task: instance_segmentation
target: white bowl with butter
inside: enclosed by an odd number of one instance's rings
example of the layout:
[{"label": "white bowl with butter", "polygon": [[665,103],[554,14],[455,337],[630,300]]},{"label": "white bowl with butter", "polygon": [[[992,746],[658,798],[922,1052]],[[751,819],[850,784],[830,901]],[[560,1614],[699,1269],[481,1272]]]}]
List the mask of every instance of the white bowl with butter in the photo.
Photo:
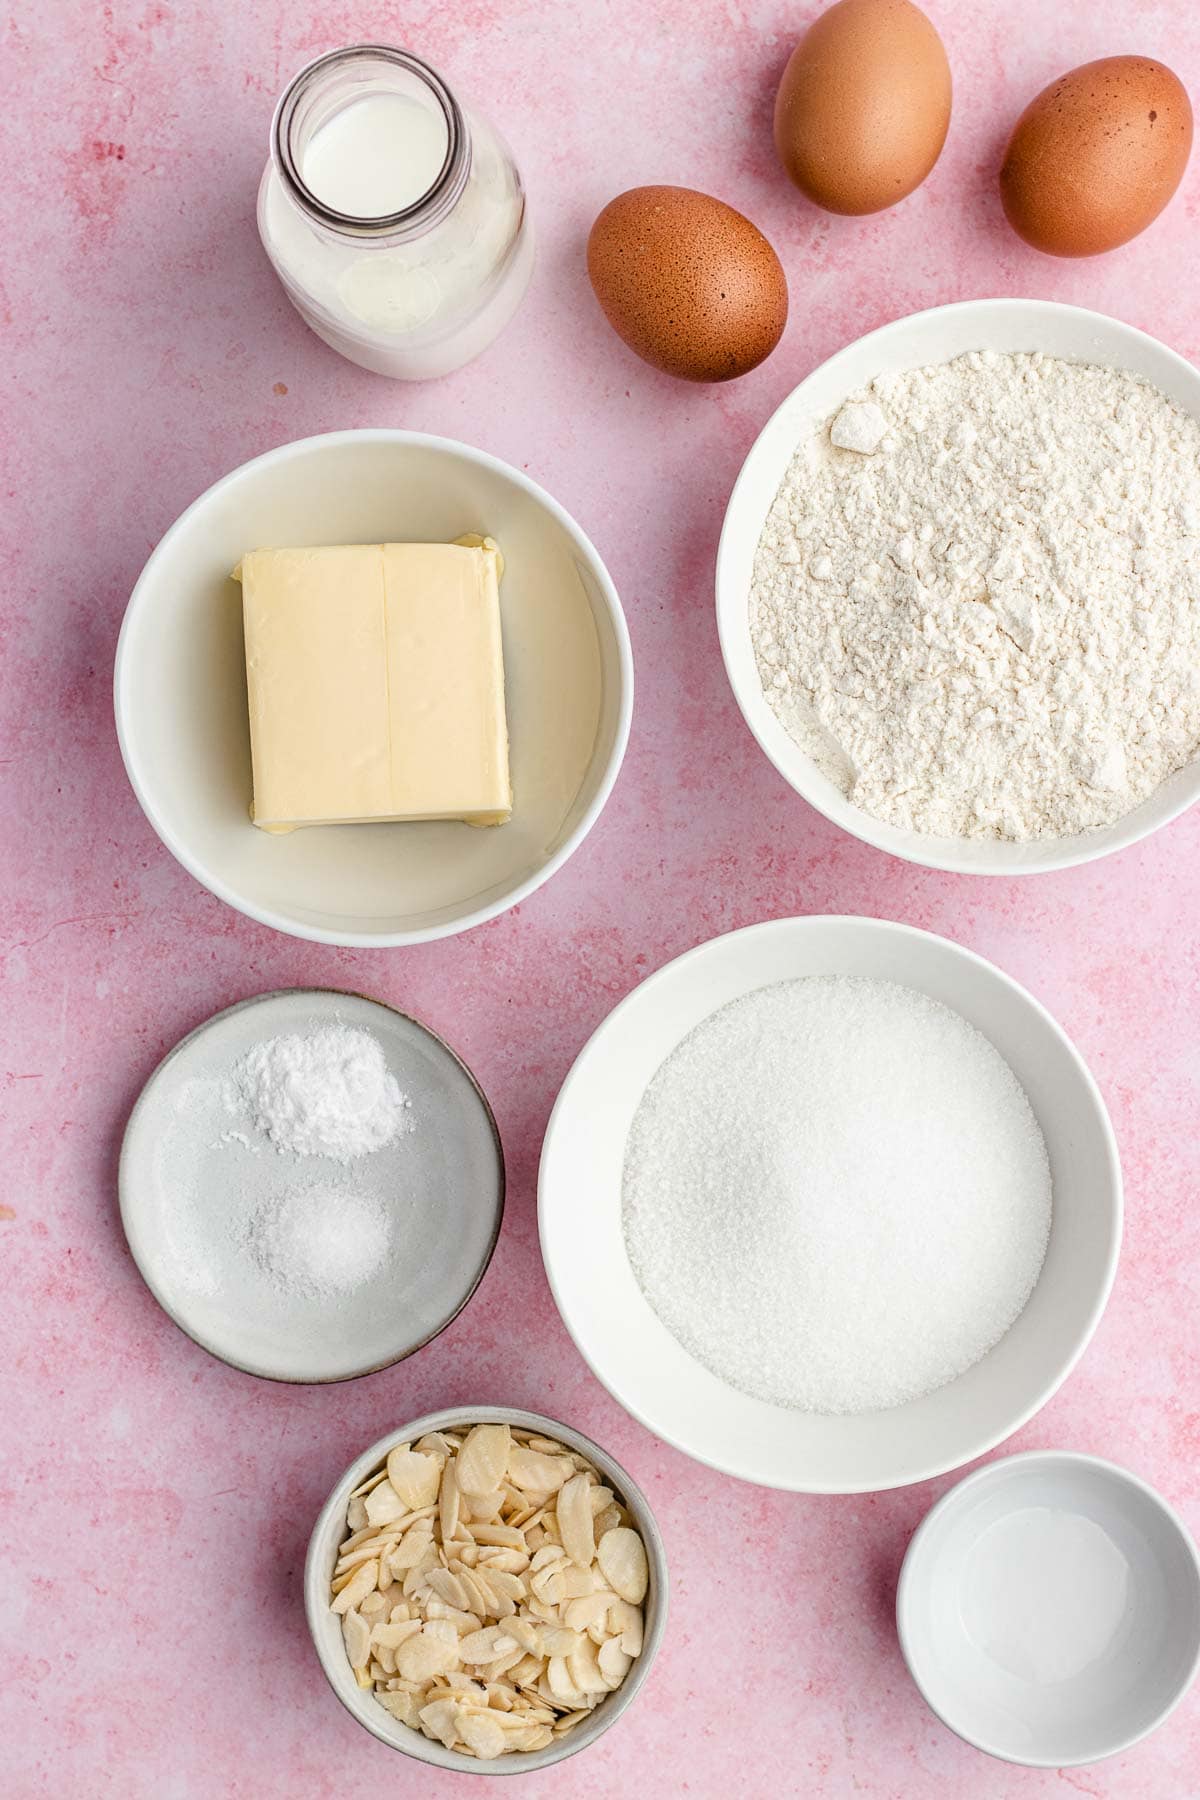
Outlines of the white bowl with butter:
[{"label": "white bowl with butter", "polygon": [[[456,442],[397,430],[341,432],[288,444],[237,469],[203,494],[168,531],[151,556],[130,598],[117,650],[114,691],[117,728],[126,769],[138,800],[167,848],[210,891],[253,919],[302,938],[347,946],[386,947],[427,941],[481,924],[526,898],[566,861],[594,824],[616,779],[628,738],[633,692],[632,654],[620,601],[602,560],[574,520],[537,483],[494,457]],[[443,545],[463,539],[495,539],[504,559],[499,601],[512,811],[506,822],[485,826],[449,820],[315,824],[279,832],[254,825],[242,591],[230,572],[252,552],[305,547]],[[437,754],[415,777],[433,810],[442,807]],[[449,691],[462,685],[452,632],[439,641]],[[379,753],[376,741],[365,735],[348,746],[352,761]],[[276,734],[287,756],[299,751],[285,728]],[[353,685],[355,670],[342,659],[336,677]],[[430,691],[432,742],[437,736],[437,695]],[[403,810],[418,813],[425,804],[419,792]],[[411,776],[420,738],[413,737],[407,768]],[[280,683],[301,679],[285,666]],[[298,773],[306,783],[320,763]]]}]

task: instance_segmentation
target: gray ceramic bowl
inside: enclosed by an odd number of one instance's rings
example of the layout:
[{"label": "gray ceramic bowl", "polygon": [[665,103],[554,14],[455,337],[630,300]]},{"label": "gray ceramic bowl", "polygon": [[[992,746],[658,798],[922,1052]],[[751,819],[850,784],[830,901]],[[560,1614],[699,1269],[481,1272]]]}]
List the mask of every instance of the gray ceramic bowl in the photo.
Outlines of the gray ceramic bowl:
[{"label": "gray ceramic bowl", "polygon": [[[316,1522],[308,1548],[304,1576],[306,1616],[321,1665],[337,1697],[358,1722],[384,1743],[437,1768],[487,1775],[514,1775],[543,1769],[588,1747],[621,1716],[644,1684],[664,1633],[667,1618],[668,1576],[664,1543],[646,1498],[613,1458],[584,1435],[546,1416],[521,1410],[490,1407],[457,1407],[430,1414],[382,1437],[351,1464],[328,1498]],[[602,1701],[591,1716],[563,1738],[540,1751],[511,1753],[487,1763],[449,1749],[393,1718],[367,1690],[358,1687],[345,1652],[340,1620],[329,1608],[330,1581],[340,1541],[346,1533],[346,1510],[351,1493],[383,1464],[389,1451],[397,1444],[411,1442],[432,1431],[458,1429],[479,1423],[503,1423],[550,1437],[589,1458],[628,1509],[644,1542],[649,1566],[643,1649],[621,1687]]]},{"label": "gray ceramic bowl", "polygon": [[[379,1000],[331,989],[290,989],[256,996],[225,1009],[186,1036],[159,1064],[134,1107],[124,1136],[119,1167],[120,1212],[130,1250],[150,1290],[173,1321],[208,1352],[255,1376],[301,1384],[338,1381],[374,1372],[413,1354],[448,1326],[470,1299],[488,1267],[500,1231],[505,1191],[504,1153],[488,1100],[460,1057],[428,1027]],[[365,1030],[376,1040],[413,1110],[414,1132],[344,1168],[323,1157],[279,1157],[247,1116],[240,1131],[223,1098],[231,1070],[251,1047],[274,1036],[336,1025]],[[376,1268],[353,1286],[315,1293],[263,1274],[247,1247],[246,1229],[258,1210],[315,1185],[360,1191],[386,1202],[397,1223]]]}]

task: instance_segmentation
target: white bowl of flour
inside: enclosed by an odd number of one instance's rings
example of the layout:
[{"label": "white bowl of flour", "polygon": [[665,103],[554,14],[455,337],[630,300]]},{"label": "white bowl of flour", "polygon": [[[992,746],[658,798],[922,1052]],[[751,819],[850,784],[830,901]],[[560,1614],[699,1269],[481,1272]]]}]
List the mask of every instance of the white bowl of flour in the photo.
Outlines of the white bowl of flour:
[{"label": "white bowl of flour", "polygon": [[964,873],[1014,875],[1074,866],[1128,846],[1175,818],[1200,795],[1200,373],[1146,333],[1096,313],[1047,301],[1000,300],[964,302],[903,318],[851,344],[813,372],[779,407],[750,452],[729,501],[717,562],[717,616],[727,673],[746,722],[775,767],[812,806],[861,840],[917,864]]},{"label": "white bowl of flour", "polygon": [[1025,1423],[1053,1394],[1082,1354],[1104,1309],[1115,1272],[1121,1229],[1121,1181],[1116,1146],[1101,1096],[1076,1050],[1036,1000],[994,966],[947,940],[901,925],[849,916],[773,920],[708,942],[659,970],[619,1005],[590,1040],[565,1081],[547,1129],[539,1181],[539,1223],[547,1275],[568,1330],[600,1381],[653,1432],[710,1466],[761,1484],[808,1492],[870,1492],[931,1478],[987,1452]]}]

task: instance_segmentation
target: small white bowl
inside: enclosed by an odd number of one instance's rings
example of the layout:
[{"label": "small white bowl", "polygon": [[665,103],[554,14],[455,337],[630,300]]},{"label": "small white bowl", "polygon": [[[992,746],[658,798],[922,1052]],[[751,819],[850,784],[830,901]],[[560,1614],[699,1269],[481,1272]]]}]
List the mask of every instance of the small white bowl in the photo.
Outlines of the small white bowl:
[{"label": "small white bowl", "polygon": [[[573,519],[530,478],[490,455],[449,440],[398,430],[336,432],[283,446],[232,471],[194,502],[159,542],[132,593],[117,648],[114,692],[118,735],[129,779],[150,822],[173,855],[213,894],[263,924],[314,941],[369,948],[419,943],[469,929],[524,900],[555,872],[581,843],[605,804],[622,761],[631,719],[633,679],[628,633],[615,588],[596,550]],[[501,598],[515,812],[507,825],[486,830],[454,823],[317,827],[275,837],[253,828],[240,590],[228,576],[243,552],[254,547],[401,540],[446,541],[471,531],[495,536],[506,558]]]},{"label": "small white bowl", "polygon": [[[666,1628],[669,1580],[664,1542],[647,1500],[619,1463],[584,1435],[548,1417],[524,1410],[483,1406],[453,1408],[430,1414],[386,1435],[359,1456],[336,1485],[317,1519],[309,1544],[304,1573],[305,1611],[322,1669],[339,1700],[360,1724],[389,1746],[439,1769],[488,1775],[517,1775],[543,1769],[588,1747],[622,1716],[646,1680]],[[383,1465],[391,1448],[437,1430],[459,1430],[480,1423],[503,1423],[546,1436],[589,1458],[628,1509],[645,1546],[649,1570],[643,1648],[620,1688],[610,1694],[573,1730],[541,1751],[512,1753],[486,1762],[452,1750],[398,1721],[381,1706],[370,1691],[358,1686],[346,1655],[340,1620],[329,1608],[330,1584],[338,1548],[347,1533],[346,1510],[352,1491]]]},{"label": "small white bowl", "polygon": [[1049,1769],[1090,1763],[1126,1750],[1158,1727],[1183,1697],[1200,1667],[1200,1560],[1186,1528],[1160,1495],[1128,1471],[1106,1461],[1074,1453],[1043,1451],[1009,1457],[978,1470],[949,1491],[925,1518],[908,1547],[897,1590],[897,1620],[901,1647],[911,1674],[928,1705],[952,1731],[979,1749],[1008,1762]]},{"label": "small white bowl", "polygon": [[750,635],[748,605],[754,556],[764,522],[796,448],[855,391],[880,375],[946,362],[969,351],[1035,352],[1127,370],[1154,383],[1184,411],[1200,419],[1200,371],[1160,342],[1131,326],[1086,309],[1042,300],[998,299],[960,302],[901,318],[855,341],[819,366],[786,398],[763,429],[745,461],[728,502],[715,568],[717,620],[725,665],[734,696],[754,737],[781,775],[816,810],[860,840],[917,865],[967,874],[1019,875],[1064,868],[1092,861],[1139,841],[1175,818],[1200,797],[1200,760],[1177,772],[1137,808],[1111,826],[1067,838],[1020,843],[927,836],[879,821],[851,803],[788,734],[764,696]]},{"label": "small white bowl", "polygon": [[[1115,1274],[1121,1231],[1121,1179],[1116,1145],[1102,1098],[1077,1051],[1038,1001],[996,967],[948,940],[900,924],[855,917],[808,917],[762,923],[705,943],[650,976],[611,1013],[584,1048],[564,1082],[547,1128],[539,1179],[539,1221],[544,1262],[558,1308],[581,1354],[615,1397],[651,1431],[704,1463],[762,1485],[818,1493],[875,1491],[924,1480],[978,1457],[1010,1435],[1043,1406],[1074,1367],[1098,1324]],[[1014,1326],[980,1362],[937,1392],[885,1411],[839,1416],[803,1412],[759,1401],[724,1383],[685,1351],[652,1309],[631,1268],[622,1227],[622,1173],[628,1130],[649,1081],[683,1037],[721,1005],[773,982],[815,975],[868,976],[902,983],[950,1006],[992,1040],[1025,1089],[1046,1140],[1053,1180],[1052,1234],[1038,1284]]]}]

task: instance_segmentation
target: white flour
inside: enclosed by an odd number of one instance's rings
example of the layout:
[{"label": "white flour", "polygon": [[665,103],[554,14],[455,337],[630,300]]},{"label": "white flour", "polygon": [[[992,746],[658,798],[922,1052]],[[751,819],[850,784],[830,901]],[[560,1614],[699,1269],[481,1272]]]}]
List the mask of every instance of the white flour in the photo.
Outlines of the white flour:
[{"label": "white flour", "polygon": [[1115,822],[1200,752],[1200,426],[1151,385],[1116,370],[1047,357],[985,353],[877,380],[811,442],[801,443],[769,514],[755,558],[749,621],[763,690],[790,735],[860,808],[880,819],[926,834],[1020,840],[1065,836]]},{"label": "white flour", "polygon": [[[280,1152],[303,1156],[326,1156],[342,1163],[380,1150],[413,1127],[408,1115],[409,1103],[388,1067],[381,1044],[370,1032],[341,1025],[328,1025],[306,1033],[283,1034],[253,1045],[234,1068],[228,1104],[245,1106],[254,1123]],[[244,1134],[229,1132],[227,1139],[244,1138]]]}]

